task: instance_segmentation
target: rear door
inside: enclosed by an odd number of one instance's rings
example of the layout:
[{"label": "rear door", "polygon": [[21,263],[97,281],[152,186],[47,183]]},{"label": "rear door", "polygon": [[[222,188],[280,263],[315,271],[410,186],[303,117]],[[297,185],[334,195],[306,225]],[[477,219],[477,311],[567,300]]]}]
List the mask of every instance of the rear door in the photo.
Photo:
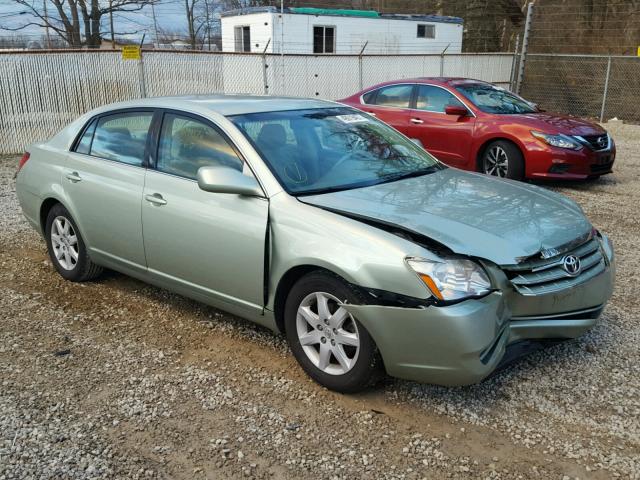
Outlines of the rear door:
[{"label": "rear door", "polygon": [[471,112],[466,116],[447,115],[444,110],[448,105],[465,106],[452,93],[441,87],[433,85],[417,85],[414,107],[410,110],[409,117],[408,135],[421,141],[424,148],[440,160],[448,164],[458,167],[464,167],[468,165],[470,160],[471,145],[476,118]]},{"label": "rear door", "polygon": [[409,110],[415,86],[412,84],[395,84],[393,85],[388,85],[367,93],[362,96],[362,104],[359,108],[375,116],[404,134],[408,134],[409,122]]},{"label": "rear door", "polygon": [[145,173],[145,149],[153,114],[152,110],[128,110],[101,115],[90,122],[65,163],[62,180],[72,213],[88,246],[91,255],[96,261],[121,268],[142,271],[146,268],[140,213]]},{"label": "rear door", "polygon": [[252,174],[234,145],[216,125],[201,117],[174,111],[165,111],[153,135],[158,137],[157,150],[152,154],[154,166],[147,171],[142,204],[142,221],[144,229],[144,243],[149,271],[157,280],[187,294],[215,304],[234,312],[261,314],[264,302],[264,260],[268,205],[268,199],[227,194],[206,192],[197,187],[197,170],[204,166],[224,166]]}]

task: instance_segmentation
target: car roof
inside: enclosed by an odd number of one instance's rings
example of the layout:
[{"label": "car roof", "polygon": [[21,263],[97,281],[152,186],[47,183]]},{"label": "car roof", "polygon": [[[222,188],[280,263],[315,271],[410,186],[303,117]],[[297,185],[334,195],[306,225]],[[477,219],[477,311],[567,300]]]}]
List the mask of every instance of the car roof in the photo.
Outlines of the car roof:
[{"label": "car roof", "polygon": [[97,109],[94,113],[127,108],[163,108],[180,110],[185,109],[210,110],[225,116],[265,112],[308,109],[325,108],[340,106],[333,102],[321,100],[290,97],[280,97],[256,95],[231,95],[209,94],[207,95],[196,95],[153,97],[133,100],[109,104]]},{"label": "car roof", "polygon": [[444,86],[451,86],[469,83],[469,84],[480,83],[486,84],[487,82],[480,80],[461,77],[416,77],[414,78],[406,78],[389,81],[384,82],[371,87],[365,90],[375,89],[383,86],[404,83],[413,83],[422,84],[426,83]]}]

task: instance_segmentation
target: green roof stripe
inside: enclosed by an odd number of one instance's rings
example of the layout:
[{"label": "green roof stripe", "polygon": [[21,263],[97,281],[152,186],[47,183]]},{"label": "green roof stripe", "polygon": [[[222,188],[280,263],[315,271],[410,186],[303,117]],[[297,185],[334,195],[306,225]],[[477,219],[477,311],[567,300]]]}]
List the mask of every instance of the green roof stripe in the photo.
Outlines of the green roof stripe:
[{"label": "green roof stripe", "polygon": [[316,15],[329,15],[350,16],[355,17],[378,18],[379,16],[378,11],[366,10],[335,9],[304,7],[293,7],[288,9],[294,13]]}]

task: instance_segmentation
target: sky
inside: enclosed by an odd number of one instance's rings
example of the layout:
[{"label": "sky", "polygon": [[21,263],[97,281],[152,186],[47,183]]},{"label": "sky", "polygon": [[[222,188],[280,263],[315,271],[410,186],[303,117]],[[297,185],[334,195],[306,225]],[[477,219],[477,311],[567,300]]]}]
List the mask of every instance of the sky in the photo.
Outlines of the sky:
[{"label": "sky", "polygon": [[[147,39],[153,39],[153,20],[151,7],[147,6],[139,12],[123,12],[114,13],[114,29],[116,33],[123,32],[133,32],[140,30],[139,34],[127,36],[139,38],[145,30]],[[159,29],[186,34],[186,20],[184,0],[160,0],[155,9]],[[26,9],[11,0],[0,0],[0,27],[5,26],[13,27],[27,23],[31,17],[25,14],[21,15],[17,13]],[[15,34],[32,36],[37,40],[44,33],[44,29],[34,26],[30,26]],[[103,38],[109,37],[108,16],[104,16],[102,23]],[[43,0],[30,0],[37,8],[42,9]],[[15,32],[0,29],[0,36],[10,36]],[[51,3],[47,0],[48,14],[52,16],[54,9]],[[108,3],[106,0],[100,2]]]}]

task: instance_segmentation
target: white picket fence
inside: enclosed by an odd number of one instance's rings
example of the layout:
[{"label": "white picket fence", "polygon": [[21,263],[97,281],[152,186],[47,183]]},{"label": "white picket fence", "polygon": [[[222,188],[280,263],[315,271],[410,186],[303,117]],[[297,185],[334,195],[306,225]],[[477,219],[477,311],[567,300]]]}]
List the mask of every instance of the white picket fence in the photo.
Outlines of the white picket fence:
[{"label": "white picket fence", "polygon": [[360,56],[269,55],[152,51],[144,52],[142,62],[122,59],[119,51],[62,51],[56,52],[0,53],[0,154],[22,152],[30,143],[47,139],[81,114],[95,107],[117,101],[149,96],[213,93],[235,93],[281,95],[333,99],[343,98],[367,86],[388,80],[426,76],[455,76],[476,78],[507,86],[511,83],[514,60],[513,54],[471,54],[386,56],[382,55]]}]

